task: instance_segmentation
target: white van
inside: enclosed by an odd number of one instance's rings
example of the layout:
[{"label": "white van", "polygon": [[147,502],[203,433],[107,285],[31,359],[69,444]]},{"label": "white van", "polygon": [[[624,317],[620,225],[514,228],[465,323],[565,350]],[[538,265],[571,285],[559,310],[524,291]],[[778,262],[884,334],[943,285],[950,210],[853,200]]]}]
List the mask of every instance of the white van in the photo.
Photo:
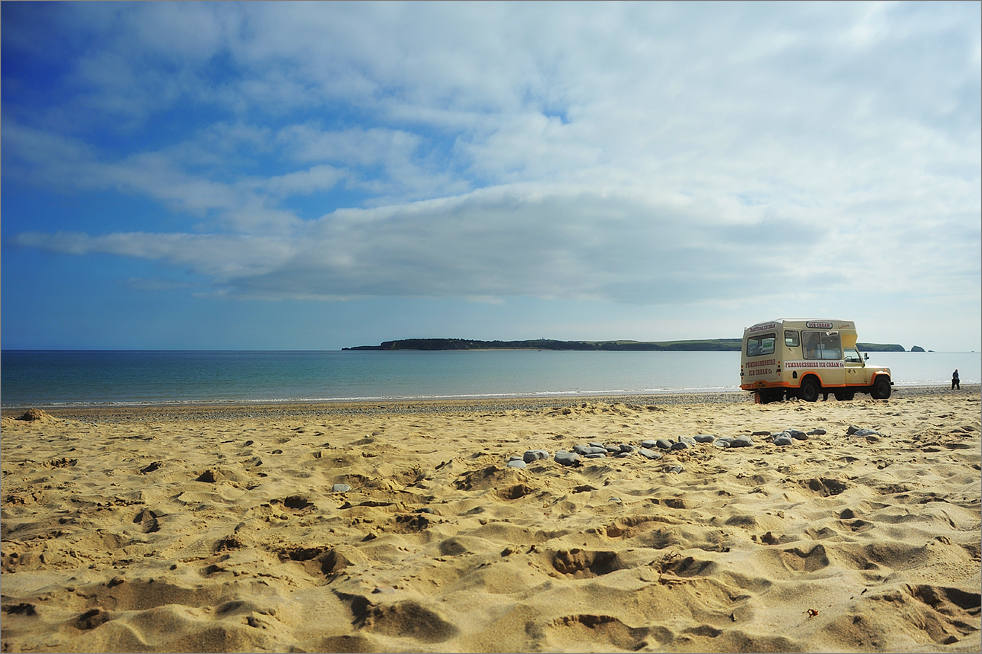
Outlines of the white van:
[{"label": "white van", "polygon": [[893,384],[889,367],[868,366],[856,346],[857,334],[854,322],[837,320],[774,320],[756,324],[745,329],[742,346],[740,389],[756,392],[758,402],[765,403],[795,397],[814,403],[821,394],[827,399],[830,392],[839,400],[851,400],[856,392],[867,393],[876,400],[890,398]]}]

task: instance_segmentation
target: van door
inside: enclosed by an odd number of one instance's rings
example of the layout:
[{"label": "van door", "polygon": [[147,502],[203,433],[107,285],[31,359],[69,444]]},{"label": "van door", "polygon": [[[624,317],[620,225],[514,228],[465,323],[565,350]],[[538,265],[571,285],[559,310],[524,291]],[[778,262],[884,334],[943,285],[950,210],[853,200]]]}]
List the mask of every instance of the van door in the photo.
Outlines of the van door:
[{"label": "van door", "polygon": [[844,350],[845,378],[845,383],[849,386],[868,386],[870,382],[869,377],[869,372],[866,368],[862,355],[857,348],[849,348]]}]

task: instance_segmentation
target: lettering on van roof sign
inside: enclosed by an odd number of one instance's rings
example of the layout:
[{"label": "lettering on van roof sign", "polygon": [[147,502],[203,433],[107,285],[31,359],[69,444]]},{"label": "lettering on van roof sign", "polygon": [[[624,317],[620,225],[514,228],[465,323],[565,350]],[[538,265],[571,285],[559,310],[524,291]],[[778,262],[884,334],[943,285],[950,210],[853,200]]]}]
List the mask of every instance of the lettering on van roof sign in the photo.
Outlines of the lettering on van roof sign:
[{"label": "lettering on van roof sign", "polygon": [[810,321],[805,323],[807,328],[825,329],[829,329],[833,328],[833,323],[825,321]]},{"label": "lettering on van roof sign", "polygon": [[831,360],[827,361],[819,360],[811,360],[809,361],[786,361],[784,364],[785,369],[804,368],[844,368],[844,362],[840,360]]},{"label": "lettering on van roof sign", "polygon": [[754,332],[761,331],[776,329],[778,324],[771,322],[770,323],[766,323],[755,325],[749,328],[748,331],[752,333]]}]

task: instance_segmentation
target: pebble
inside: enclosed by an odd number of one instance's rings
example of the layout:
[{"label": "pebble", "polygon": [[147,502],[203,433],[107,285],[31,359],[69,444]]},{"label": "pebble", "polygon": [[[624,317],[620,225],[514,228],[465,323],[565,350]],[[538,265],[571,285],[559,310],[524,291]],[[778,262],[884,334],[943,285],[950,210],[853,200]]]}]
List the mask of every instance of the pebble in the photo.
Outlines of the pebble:
[{"label": "pebble", "polygon": [[742,435],[737,437],[730,443],[730,447],[750,447],[754,445],[753,441],[750,437],[745,435]]},{"label": "pebble", "polygon": [[672,448],[672,442],[666,439],[658,439],[654,442],[656,446],[661,449],[665,449],[667,450]]},{"label": "pebble", "polygon": [[722,448],[726,448],[730,447],[734,439],[733,437],[725,436],[721,437],[715,441],[715,446]]},{"label": "pebble", "polygon": [[672,451],[689,449],[689,445],[686,442],[680,441],[672,444],[670,450]]},{"label": "pebble", "polygon": [[789,429],[785,430],[793,439],[800,440],[807,440],[808,436],[806,433],[796,429]]},{"label": "pebble", "polygon": [[682,473],[685,469],[680,465],[673,466],[664,468],[664,472],[671,473]]},{"label": "pebble", "polygon": [[524,453],[523,458],[524,463],[530,463],[537,460],[544,460],[549,458],[549,453],[545,450],[529,450]]},{"label": "pebble", "polygon": [[337,493],[346,493],[352,490],[349,484],[342,484],[334,484],[332,488],[332,492]]},{"label": "pebble", "polygon": [[783,446],[791,445],[793,442],[791,435],[786,432],[782,432],[775,437],[772,441],[774,445]]},{"label": "pebble", "polygon": [[827,433],[826,430],[819,428],[815,429],[813,429],[807,432],[807,435],[811,436],[818,435],[824,435]]},{"label": "pebble", "polygon": [[522,469],[526,469],[527,465],[525,461],[521,459],[512,459],[507,462],[507,467],[517,468]]},{"label": "pebble", "polygon": [[606,458],[606,453],[594,452],[583,455],[585,459],[595,459]]},{"label": "pebble", "polygon": [[568,466],[573,465],[580,459],[580,455],[575,453],[568,452],[564,450],[561,450],[556,452],[554,459],[559,464]]},{"label": "pebble", "polygon": [[628,444],[621,444],[620,446],[620,450],[625,453],[632,453],[638,450],[637,449],[636,447]]},{"label": "pebble", "polygon": [[656,460],[662,458],[662,454],[646,448],[642,448],[637,451],[643,456],[648,459]]},{"label": "pebble", "polygon": [[605,447],[592,445],[585,446],[583,445],[576,445],[572,448],[574,452],[581,455],[602,454],[606,454],[607,450]]},{"label": "pebble", "polygon": [[875,435],[880,435],[877,431],[871,429],[863,428],[853,433],[852,435],[860,437]]},{"label": "pebble", "polygon": [[591,447],[603,448],[607,447],[604,444],[596,442],[591,442],[587,444]]},{"label": "pebble", "polygon": [[608,453],[614,453],[614,454],[618,453],[622,451],[620,446],[609,445],[604,447],[606,449]]},{"label": "pebble", "polygon": [[645,440],[641,442],[641,447],[650,449],[653,448],[657,447],[657,442],[654,440]]},{"label": "pebble", "polygon": [[713,435],[705,434],[699,434],[694,437],[694,441],[701,443],[712,443],[715,441],[715,437]]}]

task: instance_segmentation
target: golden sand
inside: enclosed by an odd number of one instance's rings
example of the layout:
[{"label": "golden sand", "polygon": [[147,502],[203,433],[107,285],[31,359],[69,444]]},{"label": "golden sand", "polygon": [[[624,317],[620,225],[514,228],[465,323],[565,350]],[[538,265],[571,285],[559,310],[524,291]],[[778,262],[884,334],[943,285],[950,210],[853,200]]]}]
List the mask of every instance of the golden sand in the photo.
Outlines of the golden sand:
[{"label": "golden sand", "polygon": [[[961,392],[897,393],[889,400],[768,403],[651,398],[453,403],[64,411],[33,421],[2,419],[2,651],[980,651],[980,399],[978,386]],[[790,429],[827,431],[780,447],[758,434],[753,447],[727,449],[705,443],[652,460],[640,456],[584,460],[568,468],[549,458],[520,469],[506,466],[508,458],[531,449],[557,450],[591,442],[638,445],[644,440],[696,435],[733,436]],[[870,436],[847,435],[850,426],[875,430]]]}]

